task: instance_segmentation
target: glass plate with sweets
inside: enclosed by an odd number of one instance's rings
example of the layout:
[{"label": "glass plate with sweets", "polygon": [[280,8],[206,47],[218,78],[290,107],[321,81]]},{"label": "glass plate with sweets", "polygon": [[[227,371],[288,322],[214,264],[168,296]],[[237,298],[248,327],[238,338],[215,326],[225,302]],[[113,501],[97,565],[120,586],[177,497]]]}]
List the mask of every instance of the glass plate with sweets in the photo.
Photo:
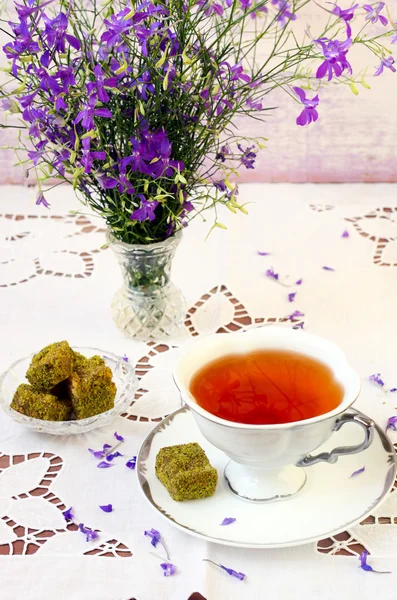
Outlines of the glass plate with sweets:
[{"label": "glass plate with sweets", "polygon": [[120,356],[94,348],[86,347],[72,348],[66,340],[48,345],[37,353],[14,362],[0,378],[0,399],[4,412],[14,420],[37,431],[58,435],[84,433],[96,428],[108,425],[114,417],[125,411],[136,391],[137,381],[133,367]]}]

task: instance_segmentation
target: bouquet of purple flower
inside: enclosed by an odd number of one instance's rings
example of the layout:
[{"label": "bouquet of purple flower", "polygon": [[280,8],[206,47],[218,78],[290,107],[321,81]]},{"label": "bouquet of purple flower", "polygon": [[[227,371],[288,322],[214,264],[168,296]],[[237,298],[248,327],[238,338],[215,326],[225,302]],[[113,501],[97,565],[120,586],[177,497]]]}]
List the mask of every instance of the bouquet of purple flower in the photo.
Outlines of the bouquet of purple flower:
[{"label": "bouquet of purple flower", "polygon": [[[164,240],[183,228],[194,216],[220,203],[234,212],[246,210],[239,202],[235,180],[239,167],[253,170],[257,154],[265,138],[250,139],[240,136],[233,123],[237,115],[247,115],[261,122],[270,108],[266,100],[270,91],[281,87],[302,106],[296,124],[303,126],[318,120],[319,85],[326,80],[347,83],[356,94],[358,85],[367,86],[362,73],[354,74],[349,59],[350,48],[359,43],[379,57],[380,65],[375,74],[380,75],[385,69],[396,70],[390,51],[381,44],[382,37],[389,36],[391,44],[397,42],[397,34],[384,14],[384,3],[344,9],[335,4],[326,4],[329,15],[325,28],[314,38],[307,32],[302,43],[298,43],[291,26],[305,0],[202,0],[108,0],[100,7],[95,0],[21,0],[15,3],[16,19],[8,21],[10,40],[2,47],[9,61],[10,80],[1,89],[3,109],[19,115],[19,141],[17,149],[28,153],[18,160],[28,171],[35,170],[39,187],[37,202],[48,206],[41,187],[54,178],[71,183],[85,202],[104,218],[113,236],[124,243],[146,244]],[[263,39],[271,43],[271,48],[265,62],[257,63],[255,48]],[[255,22],[256,35],[248,36],[242,34],[247,25]],[[381,35],[373,26],[376,22],[385,28]],[[353,20],[362,20],[354,35]],[[214,226],[224,227],[216,220]]]}]

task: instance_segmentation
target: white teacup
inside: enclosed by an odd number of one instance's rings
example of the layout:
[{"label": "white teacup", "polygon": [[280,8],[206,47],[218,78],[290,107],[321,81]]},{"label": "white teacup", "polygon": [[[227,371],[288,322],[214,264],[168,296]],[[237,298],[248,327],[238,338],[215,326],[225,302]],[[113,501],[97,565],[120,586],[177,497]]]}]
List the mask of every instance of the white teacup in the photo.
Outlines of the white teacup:
[{"label": "white teacup", "polygon": [[[239,333],[209,335],[185,344],[174,371],[174,379],[181,393],[182,399],[189,407],[203,436],[231,459],[226,467],[224,475],[233,493],[246,500],[265,502],[289,498],[301,490],[307,481],[303,467],[322,461],[335,464],[339,456],[358,453],[366,449],[372,442],[375,424],[364,416],[345,412],[356,400],[360,391],[360,379],[356,372],[350,367],[344,354],[336,345],[322,338],[300,331],[269,326]],[[264,349],[295,351],[321,361],[331,369],[335,377],[343,386],[344,394],[341,402],[337,408],[325,414],[297,422],[271,425],[255,425],[235,423],[215,416],[200,406],[190,392],[191,380],[198,370],[215,359],[232,354],[241,354]],[[364,429],[365,438],[360,445],[336,448],[330,452],[324,452],[316,456],[309,456],[312,452],[328,440],[331,434],[347,422],[354,422]]]}]

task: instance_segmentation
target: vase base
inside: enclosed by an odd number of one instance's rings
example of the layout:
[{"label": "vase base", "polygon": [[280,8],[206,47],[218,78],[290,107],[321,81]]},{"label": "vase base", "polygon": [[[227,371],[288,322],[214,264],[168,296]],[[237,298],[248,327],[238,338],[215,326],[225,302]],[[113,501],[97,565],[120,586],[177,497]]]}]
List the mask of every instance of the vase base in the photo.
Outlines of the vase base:
[{"label": "vase base", "polygon": [[307,477],[303,468],[298,467],[291,465],[278,469],[270,470],[250,467],[231,461],[225,466],[224,476],[231,492],[242,500],[259,503],[266,503],[284,500],[288,499],[294,496],[302,490],[306,483]]},{"label": "vase base", "polygon": [[115,295],[112,302],[112,313],[113,319],[118,328],[127,336],[138,340],[161,339],[172,336],[178,333],[183,325],[186,312],[186,303],[179,289],[171,283],[162,294],[133,294],[123,286]]}]

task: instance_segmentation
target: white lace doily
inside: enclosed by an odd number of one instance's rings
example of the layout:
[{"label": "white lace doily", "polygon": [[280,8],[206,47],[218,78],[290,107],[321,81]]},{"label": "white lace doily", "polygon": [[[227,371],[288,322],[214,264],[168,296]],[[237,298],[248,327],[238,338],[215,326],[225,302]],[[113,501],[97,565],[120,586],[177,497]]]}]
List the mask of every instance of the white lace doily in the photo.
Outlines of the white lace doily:
[{"label": "white lace doily", "polygon": [[[222,334],[261,325],[303,326],[307,330],[332,339],[344,349],[363,380],[363,390],[356,406],[385,426],[388,417],[397,413],[397,394],[387,393],[367,381],[370,374],[380,372],[388,388],[397,387],[395,360],[397,275],[397,186],[340,186],[246,185],[240,190],[243,201],[251,201],[248,217],[221,216],[229,231],[217,231],[204,241],[210,223],[194,222],[186,232],[175,259],[174,282],[181,287],[189,306],[183,331],[177,339],[136,343],[122,336],[111,321],[110,302],[121,281],[115,258],[104,247],[104,223],[92,215],[68,215],[68,211],[79,207],[70,190],[65,187],[48,194],[52,211],[34,205],[34,190],[4,187],[0,220],[0,283],[2,344],[0,366],[4,370],[13,360],[58,339],[67,339],[74,345],[98,346],[126,356],[135,364],[140,386],[127,412],[116,419],[113,425],[81,436],[58,438],[34,433],[0,415],[0,557],[3,600],[25,599],[144,600],[186,600],[197,590],[208,600],[225,598],[251,600],[275,595],[281,585],[280,598],[370,598],[375,593],[392,599],[397,581],[397,494],[393,492],[377,512],[352,530],[301,548],[259,552],[212,546],[173,529],[147,506],[135,480],[135,473],[125,466],[154,424],[181,404],[170,373],[183,343],[193,336],[215,332]],[[176,576],[164,578],[144,529],[160,529],[178,570]],[[88,450],[114,441],[114,430],[125,437],[121,458],[115,459],[113,467],[101,470]],[[76,520],[98,532],[98,539],[87,543],[75,524],[67,523],[61,513],[72,505]],[[360,571],[357,556],[366,549],[375,568],[396,571],[386,577]],[[205,557],[248,574],[242,583],[202,562]],[[284,287],[264,274],[271,266],[283,282],[303,280],[301,285]],[[106,515],[98,505],[112,503],[115,511]],[[288,317],[295,309],[305,315],[289,321]],[[295,300],[290,304],[287,295],[296,290]],[[271,253],[260,257],[258,251]]]}]

